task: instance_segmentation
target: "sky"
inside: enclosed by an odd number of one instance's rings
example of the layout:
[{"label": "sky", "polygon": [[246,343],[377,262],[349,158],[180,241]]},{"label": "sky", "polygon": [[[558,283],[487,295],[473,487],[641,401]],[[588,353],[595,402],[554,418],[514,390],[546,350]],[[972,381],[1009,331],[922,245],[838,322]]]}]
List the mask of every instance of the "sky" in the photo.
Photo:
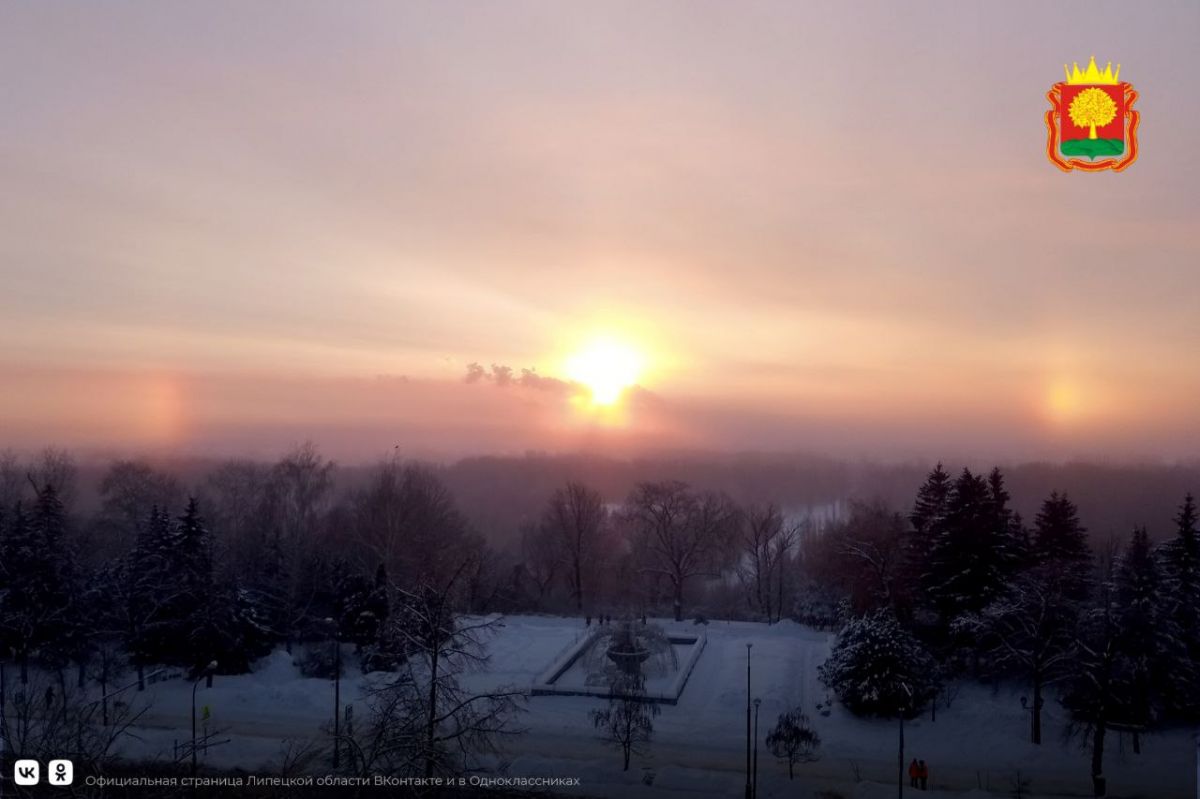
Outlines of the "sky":
[{"label": "sky", "polygon": [[[43,2],[0,6],[0,447],[261,454],[310,438],[339,458],[369,458],[395,449],[433,455],[540,450],[813,450],[848,456],[1184,460],[1200,453],[1200,156],[1200,85],[1195,76],[1200,4],[1181,3],[409,2]],[[1045,158],[1047,91],[1071,61],[1115,62],[1140,94],[1140,157],[1125,173],[1063,174]],[[616,369],[629,385],[612,404],[596,403],[595,374]]]}]

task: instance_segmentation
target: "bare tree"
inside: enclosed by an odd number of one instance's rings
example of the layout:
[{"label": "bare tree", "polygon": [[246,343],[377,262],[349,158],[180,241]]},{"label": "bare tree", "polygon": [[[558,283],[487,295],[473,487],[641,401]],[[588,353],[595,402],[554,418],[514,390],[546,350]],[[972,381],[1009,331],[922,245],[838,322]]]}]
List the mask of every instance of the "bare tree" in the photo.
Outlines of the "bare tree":
[{"label": "bare tree", "polygon": [[144,701],[116,700],[133,686],[126,686],[96,699],[89,699],[85,692],[70,685],[61,673],[39,672],[27,683],[5,694],[5,701],[0,703],[0,737],[11,752],[22,757],[47,761],[69,752],[76,766],[92,773],[101,773],[114,758],[113,747],[130,732],[150,706]]},{"label": "bare tree", "polygon": [[310,441],[287,454],[272,467],[268,497],[271,534],[267,554],[275,563],[273,569],[279,577],[276,589],[282,600],[284,615],[279,621],[290,644],[307,619],[315,588],[310,571],[316,560],[317,547],[325,518],[330,508],[335,464],[324,459]]},{"label": "bare tree", "polygon": [[737,573],[746,591],[751,609],[764,615],[768,624],[780,618],[782,613],[786,563],[788,554],[798,540],[798,527],[787,525],[778,506],[770,504],[765,506],[753,506],[745,512],[739,530],[740,557],[738,562]]},{"label": "bare tree", "polygon": [[548,593],[558,575],[561,564],[561,553],[551,531],[530,525],[523,530],[521,542],[522,562],[523,572],[534,585],[537,591],[537,609],[542,611]]},{"label": "bare tree", "polygon": [[589,570],[596,567],[595,560],[599,553],[601,536],[608,516],[600,493],[578,482],[568,482],[566,486],[555,491],[543,513],[541,528],[553,541],[560,553],[566,572],[566,576],[576,612],[582,613],[584,606],[584,584],[589,575]]},{"label": "bare tree", "polygon": [[11,509],[21,500],[27,487],[26,471],[22,466],[21,460],[17,453],[9,448],[0,452],[0,509]]},{"label": "bare tree", "polygon": [[29,476],[38,491],[49,485],[53,487],[64,507],[69,511],[76,497],[78,472],[74,457],[65,449],[54,447],[45,447],[32,464]]},{"label": "bare tree", "polygon": [[866,503],[854,503],[846,521],[830,532],[829,536],[836,544],[837,553],[842,563],[843,578],[855,604],[861,612],[883,606],[899,611],[905,600],[902,582],[907,555],[906,542],[907,523],[903,516],[893,511],[880,501]]},{"label": "bare tree", "polygon": [[182,489],[174,476],[158,471],[143,460],[119,460],[112,463],[101,482],[100,489],[102,507],[99,521],[106,535],[105,548],[115,552],[125,552],[136,539],[138,532],[147,521],[153,508],[177,509],[182,501]]},{"label": "bare tree", "polygon": [[697,496],[683,482],[668,481],[656,483],[640,483],[629,498],[627,505],[635,547],[644,557],[644,570],[668,579],[672,590],[674,618],[681,621],[685,586],[689,579],[700,576],[716,576],[729,552],[729,543],[736,529],[738,513],[735,505],[722,494],[710,492]]},{"label": "bare tree", "polygon": [[618,671],[610,683],[610,700],[607,708],[591,710],[589,714],[595,727],[602,732],[602,740],[620,749],[623,759],[623,771],[629,771],[631,756],[644,754],[653,734],[653,720],[661,711],[656,704],[646,701],[644,687],[644,677],[640,672],[632,673]]},{"label": "bare tree", "polygon": [[405,654],[404,666],[396,678],[372,694],[368,702],[370,720],[358,734],[346,733],[353,769],[360,773],[381,773],[431,776],[460,773],[473,754],[495,751],[500,737],[521,732],[512,723],[526,692],[517,689],[472,693],[459,681],[463,673],[486,664],[485,638],[496,622],[486,619],[466,619],[454,612],[464,586],[460,583],[470,564],[466,560],[441,584],[426,583],[416,590],[398,590],[399,606],[391,621],[392,634],[401,641]]},{"label": "bare tree", "polygon": [[789,770],[789,779],[794,779],[794,766],[799,763],[811,762],[818,759],[817,751],[822,741],[801,709],[794,708],[778,716],[777,725],[768,732],[765,742],[767,747],[775,757],[787,761]]},{"label": "bare tree", "polygon": [[1040,745],[1042,737],[1042,712],[1045,688],[1069,676],[1077,649],[1075,626],[1079,611],[1077,605],[1065,595],[1062,584],[1047,569],[1036,569],[1018,579],[1009,593],[986,608],[981,614],[962,617],[956,626],[960,630],[974,635],[995,659],[997,667],[1016,669],[1029,680],[1032,697],[1028,708],[1031,715],[1031,742]]},{"label": "bare tree", "polygon": [[469,536],[468,525],[453,496],[433,469],[420,464],[389,460],[379,465],[367,487],[356,495],[353,505],[353,521],[356,543],[364,564],[372,567],[381,562],[385,564],[389,577],[399,585],[418,585],[426,582],[441,583],[460,566],[461,546]]},{"label": "bare tree", "polygon": [[209,510],[213,530],[219,534],[216,542],[224,556],[216,561],[232,576],[247,584],[255,585],[257,575],[275,540],[270,517],[270,487],[271,469],[267,465],[248,460],[231,460],[221,464],[209,474],[202,489],[205,505]]}]

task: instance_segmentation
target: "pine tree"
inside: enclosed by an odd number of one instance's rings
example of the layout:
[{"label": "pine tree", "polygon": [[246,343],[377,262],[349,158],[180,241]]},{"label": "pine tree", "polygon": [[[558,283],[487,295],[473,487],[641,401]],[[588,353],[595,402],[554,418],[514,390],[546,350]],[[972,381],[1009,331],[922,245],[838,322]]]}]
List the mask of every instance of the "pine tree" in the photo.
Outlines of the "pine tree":
[{"label": "pine tree", "polygon": [[134,663],[138,666],[139,681],[146,665],[164,661],[169,644],[174,598],[177,588],[172,571],[170,518],[165,510],[153,507],[146,522],[139,530],[135,546],[121,571],[120,582],[125,601],[125,625],[128,650]]},{"label": "pine tree", "polygon": [[54,487],[48,484],[37,493],[32,513],[27,516],[19,503],[12,514],[5,534],[0,542],[0,562],[3,566],[5,590],[0,605],[0,622],[3,628],[3,638],[21,665],[22,680],[27,680],[29,658],[36,653],[62,656],[56,648],[73,630],[72,608],[75,590],[73,560],[65,547],[66,519],[64,508]]},{"label": "pine tree", "polygon": [[1160,717],[1166,695],[1170,694],[1178,679],[1191,675],[1184,665],[1182,642],[1164,601],[1160,565],[1151,547],[1145,527],[1135,529],[1128,545],[1117,562],[1113,579],[1114,623],[1118,645],[1123,656],[1117,674],[1124,702],[1120,719],[1134,732],[1134,751],[1140,750],[1140,732],[1150,728]]},{"label": "pine tree", "polygon": [[1152,727],[1159,717],[1166,662],[1160,657],[1173,646],[1169,626],[1161,623],[1162,604],[1158,596],[1158,569],[1144,528],[1135,530],[1130,543],[1114,561],[1109,561],[1089,605],[1081,616],[1078,639],[1079,655],[1062,702],[1073,714],[1072,732],[1080,733],[1092,749],[1091,768],[1096,795],[1104,795],[1103,765],[1107,735],[1112,731],[1133,733],[1134,752],[1140,752],[1140,733]]},{"label": "pine tree", "polygon": [[1065,596],[1054,576],[1038,566],[1019,575],[1001,598],[992,603],[980,614],[962,617],[955,628],[959,633],[973,638],[977,652],[989,656],[992,667],[1000,674],[1015,674],[1028,681],[1031,695],[1028,700],[1031,740],[1036,745],[1042,743],[1042,717],[1046,689],[1068,677],[1076,653],[1075,630],[1079,612],[1079,604]]},{"label": "pine tree", "polygon": [[186,666],[197,671],[216,658],[222,671],[241,670],[242,657],[233,664],[221,663],[218,654],[230,651],[229,638],[236,640],[241,630],[234,589],[218,591],[214,583],[210,537],[201,517],[196,500],[192,497],[183,515],[173,524],[165,510],[155,509],[139,536],[127,570],[129,585],[129,622],[130,650],[139,666],[155,662]]},{"label": "pine tree", "polygon": [[1105,780],[1103,770],[1105,746],[1108,733],[1119,719],[1122,700],[1119,677],[1121,653],[1115,598],[1111,580],[1107,579],[1100,583],[1096,596],[1081,617],[1078,639],[1079,655],[1072,671],[1072,676],[1063,697],[1063,704],[1072,712],[1074,719],[1072,730],[1082,736],[1084,744],[1091,746],[1091,773],[1096,797],[1104,795]]},{"label": "pine tree", "polygon": [[387,570],[383,563],[378,564],[373,581],[360,572],[355,571],[343,561],[338,561],[332,566],[330,610],[341,641],[354,643],[359,651],[377,644],[389,615]]},{"label": "pine tree", "polygon": [[991,502],[995,540],[1003,545],[999,565],[1003,572],[1006,580],[1018,571],[1023,566],[1027,552],[1026,536],[1020,516],[1009,507],[1011,497],[1005,486],[1003,474],[998,467],[994,467],[988,478],[989,493]]},{"label": "pine tree", "polygon": [[1036,518],[1033,545],[1033,557],[1038,564],[1050,567],[1063,582],[1068,595],[1077,600],[1087,597],[1091,585],[1092,555],[1088,542],[1086,529],[1080,521],[1077,508],[1065,493],[1054,492],[1045,501]]},{"label": "pine tree", "polygon": [[924,581],[926,589],[937,605],[944,624],[947,628],[956,616],[965,613],[977,613],[1002,594],[1012,570],[1011,538],[1008,531],[999,529],[992,489],[986,480],[965,469],[954,484],[948,500],[944,522],[934,533],[929,565]]},{"label": "pine tree", "polygon": [[951,478],[944,468],[942,463],[938,462],[935,467],[928,475],[925,482],[918,491],[917,498],[909,518],[916,533],[922,535],[931,532],[945,517],[947,504],[952,487]]},{"label": "pine tree", "polygon": [[248,597],[232,585],[214,585],[205,601],[198,605],[189,620],[190,632],[187,642],[192,653],[189,665],[194,674],[202,672],[206,664],[217,662],[216,673],[235,674],[250,672],[253,661],[266,654],[270,648],[270,640],[255,617],[255,608],[247,601]]},{"label": "pine tree", "polygon": [[1200,718],[1200,531],[1198,527],[1200,520],[1194,496],[1188,493],[1176,517],[1176,535],[1162,547],[1164,593],[1169,606],[1168,615],[1179,636],[1182,648],[1174,673],[1171,702],[1175,713],[1186,718]]},{"label": "pine tree", "polygon": [[[906,562],[907,582],[914,587],[922,586],[927,578],[934,541],[943,530],[948,502],[952,488],[952,479],[939,461],[918,490],[917,498],[909,518],[913,528],[906,549]],[[913,595],[923,595],[918,591],[913,591]]]},{"label": "pine tree", "polygon": [[914,716],[936,693],[938,686],[938,664],[912,635],[904,630],[890,610],[881,610],[849,623],[842,632],[828,660],[818,668],[820,678],[852,712],[862,715]]}]

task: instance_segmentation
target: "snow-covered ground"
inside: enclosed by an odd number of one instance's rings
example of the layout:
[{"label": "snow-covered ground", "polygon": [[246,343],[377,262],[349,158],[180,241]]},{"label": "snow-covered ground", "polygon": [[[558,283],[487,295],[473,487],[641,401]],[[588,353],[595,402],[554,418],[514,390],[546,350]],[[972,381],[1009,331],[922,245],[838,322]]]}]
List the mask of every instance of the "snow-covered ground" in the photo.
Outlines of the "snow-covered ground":
[{"label": "snow-covered ground", "polygon": [[[821,760],[797,767],[797,780],[789,784],[786,767],[759,744],[759,794],[764,797],[839,795],[864,799],[894,796],[897,764],[897,723],[856,718],[835,704],[828,716],[821,716],[816,705],[828,699],[816,670],[828,655],[832,637],[789,622],[773,625],[714,621],[707,626],[708,644],[676,706],[662,706],[648,753],[622,774],[620,755],[598,739],[587,715],[602,700],[569,696],[531,696],[518,723],[526,732],[506,741],[504,755],[485,764],[513,776],[578,777],[578,793],[593,796],[737,796],[745,782],[746,643],[751,643],[751,694],[761,698],[760,738],[783,710],[798,705],[809,715],[822,739]],[[929,796],[1009,796],[1018,770],[1037,796],[1090,796],[1088,753],[1060,736],[1066,719],[1053,703],[1047,703],[1043,745],[1028,743],[1028,716],[1019,704],[1020,688],[963,684],[950,708],[939,708],[936,723],[926,715],[905,725],[906,758],[923,757],[932,769]],[[286,741],[321,740],[334,708],[331,681],[300,678],[289,654],[276,650],[250,675],[217,678],[212,688],[198,687],[197,705],[209,709],[211,728],[227,729],[232,743],[210,749],[207,764],[263,772],[276,767]],[[1192,733],[1180,731],[1145,737],[1140,756],[1112,735],[1105,768],[1111,796],[1191,799],[1196,796],[1195,744]],[[468,686],[482,691],[504,685],[528,687],[553,659],[578,640],[583,630],[582,620],[553,617],[503,617],[489,642],[490,661],[486,669],[467,676]],[[152,705],[127,752],[171,756],[174,742],[190,737],[191,682],[174,680],[149,687]],[[361,717],[363,678],[353,673],[342,680],[342,699]],[[671,631],[695,632],[694,625],[659,621]]]}]

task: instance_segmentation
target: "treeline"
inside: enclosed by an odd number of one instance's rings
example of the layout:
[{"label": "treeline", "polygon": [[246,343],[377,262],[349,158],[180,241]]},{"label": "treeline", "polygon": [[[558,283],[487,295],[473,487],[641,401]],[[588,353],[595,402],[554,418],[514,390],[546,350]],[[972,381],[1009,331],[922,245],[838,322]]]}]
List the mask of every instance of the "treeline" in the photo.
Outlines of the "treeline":
[{"label": "treeline", "polygon": [[1104,791],[1103,762],[1106,735],[1131,734],[1134,752],[1139,752],[1144,734],[1167,725],[1193,722],[1200,717],[1200,537],[1195,499],[1187,494],[1177,511],[1173,530],[1159,532],[1157,545],[1143,526],[1131,530],[1127,538],[1093,549],[1076,507],[1068,495],[1051,492],[1030,524],[1014,512],[1001,470],[982,476],[966,469],[953,477],[939,464],[921,485],[907,516],[877,504],[857,506],[849,519],[810,542],[802,564],[811,589],[805,592],[799,609],[810,622],[828,621],[846,626],[829,662],[822,669],[822,678],[853,710],[884,715],[910,715],[932,704],[935,713],[942,687],[961,675],[1026,682],[1031,740],[1041,743],[1044,702],[1058,700],[1074,720],[1072,730],[1090,744],[1097,795]]},{"label": "treeline", "polygon": [[386,648],[385,623],[397,590],[436,582],[451,572],[464,576],[460,608],[485,607],[482,584],[491,562],[481,537],[471,530],[431,468],[398,462],[381,463],[367,486],[341,498],[333,496],[333,464],[305,445],[270,465],[234,461],[218,467],[188,491],[173,477],[139,461],[115,461],[103,479],[100,510],[88,518],[70,512],[76,485],[69,455],[52,451],[27,464],[8,457],[0,477],[0,657],[18,663],[24,680],[31,660],[58,670],[76,664],[80,685],[99,663],[117,657],[142,671],[150,664],[178,665],[198,674],[215,660],[218,673],[241,673],[274,645],[335,637],[358,645],[368,660]]},{"label": "treeline", "polygon": [[1027,682],[1032,740],[1040,742],[1043,703],[1060,700],[1094,746],[1098,776],[1107,733],[1141,734],[1166,724],[1200,719],[1200,539],[1195,502],[1185,497],[1170,530],[1133,529],[1125,540],[1096,547],[1069,496],[1051,492],[1030,521],[1015,513],[1003,472],[931,471],[903,510],[878,502],[856,504],[845,518],[817,529],[773,502],[737,503],[727,494],[672,480],[641,481],[619,503],[565,476],[523,523],[519,543],[498,549],[488,544],[486,519],[470,524],[439,468],[395,459],[376,464],[350,488],[337,489],[335,465],[308,444],[269,464],[236,460],[217,465],[190,486],[142,461],[112,462],[99,486],[99,508],[90,514],[75,512],[76,474],[69,454],[52,450],[30,460],[0,455],[0,657],[27,670],[30,663],[109,681],[116,669],[167,664],[201,675],[215,660],[217,672],[241,672],[274,646],[335,639],[353,647],[362,669],[393,668],[408,655],[414,597],[437,597],[439,614],[526,612],[751,619],[771,623],[787,618],[841,632],[840,643],[822,675],[847,705],[860,712],[896,715],[937,707],[939,694],[958,675]]},{"label": "treeline", "polygon": [[399,595],[453,579],[455,612],[571,612],[580,615],[686,613],[776,621],[791,613],[801,530],[775,505],[738,506],[723,492],[699,491],[679,481],[643,482],[616,506],[582,483],[565,482],[550,493],[515,545],[495,550],[478,527],[468,522],[437,467],[395,459],[379,463],[351,490],[336,489],[336,466],[308,444],[270,464],[236,460],[217,465],[190,486],[143,461],[115,460],[99,482],[99,505],[93,513],[77,513],[77,473],[69,454],[52,450],[30,460],[0,455],[0,655],[26,672],[31,661],[59,669],[75,664],[80,678],[122,652],[141,675],[148,665],[167,664],[198,672],[215,660],[218,672],[239,673],[272,647],[335,637],[355,645],[367,669],[391,662],[399,655],[386,620],[396,615]]}]

